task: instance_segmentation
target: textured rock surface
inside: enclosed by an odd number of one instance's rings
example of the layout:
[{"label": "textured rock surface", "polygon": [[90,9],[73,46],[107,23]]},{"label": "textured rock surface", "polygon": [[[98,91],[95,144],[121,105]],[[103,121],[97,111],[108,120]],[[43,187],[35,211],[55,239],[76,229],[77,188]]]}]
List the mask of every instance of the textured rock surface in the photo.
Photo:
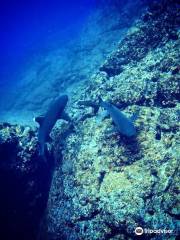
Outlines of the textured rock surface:
[{"label": "textured rock surface", "polygon": [[[97,72],[86,85],[79,85],[74,91],[68,111],[75,122],[75,131],[65,139],[63,143],[62,162],[56,168],[51,187],[46,214],[41,228],[41,238],[50,240],[65,239],[71,240],[80,239],[90,240],[121,239],[135,239],[134,229],[139,226],[148,229],[161,229],[172,230],[172,234],[144,234],[142,239],[175,239],[180,228],[179,223],[179,145],[180,134],[179,129],[180,108],[179,99],[179,80],[180,34],[177,30],[174,34],[179,18],[177,1],[162,1],[160,5],[152,5],[148,12],[137,23],[121,43],[118,48],[109,58],[102,67],[103,72]],[[135,124],[137,128],[138,134],[136,139],[127,139],[112,131],[114,127],[110,118],[101,119],[101,108],[96,115],[91,108],[83,107],[78,105],[78,100],[92,100],[96,102],[98,96],[120,105],[127,117],[139,110],[139,116]],[[57,149],[56,158],[60,157]],[[173,11],[173,19],[169,12]],[[142,37],[142,41],[137,40]]]},{"label": "textured rock surface", "polygon": [[0,238],[6,240],[14,239],[25,240],[23,239],[32,240],[36,239],[40,221],[45,208],[48,196],[52,170],[52,164],[45,163],[38,157],[37,140],[35,136],[35,132],[30,128],[16,125],[12,126],[4,123],[5,124],[0,124],[0,187],[1,191],[0,204]]},{"label": "textured rock surface", "polygon": [[178,1],[170,0],[171,1],[166,1],[162,4],[156,2],[150,6],[149,11],[142,16],[142,20],[135,25],[134,26],[129,33],[121,42],[117,51],[113,54],[107,60],[100,69],[103,71],[107,72],[109,76],[113,76],[118,74],[123,70],[123,66],[130,62],[135,63],[139,60],[146,56],[148,52],[159,46],[160,47],[170,40],[177,40],[178,37],[176,28],[178,27],[180,23],[178,6],[179,7]]}]

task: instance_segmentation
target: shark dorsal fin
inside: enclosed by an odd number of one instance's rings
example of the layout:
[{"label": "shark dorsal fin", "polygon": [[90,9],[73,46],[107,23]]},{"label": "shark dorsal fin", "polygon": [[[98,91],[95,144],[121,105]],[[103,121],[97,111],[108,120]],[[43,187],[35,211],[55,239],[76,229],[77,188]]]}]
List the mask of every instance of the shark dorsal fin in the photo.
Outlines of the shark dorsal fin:
[{"label": "shark dorsal fin", "polygon": [[38,125],[42,125],[42,123],[44,120],[44,116],[40,115],[42,116],[35,117],[35,121],[38,123],[40,124]]}]

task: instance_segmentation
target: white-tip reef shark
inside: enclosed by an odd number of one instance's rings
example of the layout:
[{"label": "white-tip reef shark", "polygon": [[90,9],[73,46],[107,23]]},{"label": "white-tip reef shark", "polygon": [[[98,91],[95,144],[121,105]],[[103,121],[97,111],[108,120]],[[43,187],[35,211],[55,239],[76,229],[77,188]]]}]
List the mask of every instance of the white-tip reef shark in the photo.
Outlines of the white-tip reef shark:
[{"label": "white-tip reef shark", "polygon": [[64,110],[68,101],[68,97],[67,95],[63,95],[59,97],[56,100],[51,103],[49,108],[45,114],[44,116],[40,116],[35,118],[34,120],[39,123],[38,138],[39,146],[39,150],[40,156],[45,157],[45,148],[46,142],[47,142],[51,139],[49,135],[57,120],[59,119],[63,119],[67,121],[70,121],[70,119],[68,115],[64,112]]},{"label": "white-tip reef shark", "polygon": [[120,111],[120,109],[114,105],[108,102],[104,101],[99,97],[99,103],[95,103],[91,101],[79,101],[80,106],[81,105],[93,107],[95,115],[98,111],[100,106],[101,107],[104,108],[111,117],[116,127],[118,132],[124,136],[129,137],[135,137],[137,134],[136,127],[135,129],[134,122],[139,114],[137,113],[136,113],[130,118],[126,117],[126,115]]},{"label": "white-tip reef shark", "polygon": [[137,135],[136,129],[134,125],[134,121],[135,121],[137,117],[137,113],[135,114],[130,118],[126,117],[126,115],[121,112],[117,107],[112,104],[108,102],[103,101],[100,97],[99,100],[99,102],[100,106],[107,110],[108,113],[111,117],[113,121],[116,126],[118,131],[123,135],[127,137],[133,137]]}]

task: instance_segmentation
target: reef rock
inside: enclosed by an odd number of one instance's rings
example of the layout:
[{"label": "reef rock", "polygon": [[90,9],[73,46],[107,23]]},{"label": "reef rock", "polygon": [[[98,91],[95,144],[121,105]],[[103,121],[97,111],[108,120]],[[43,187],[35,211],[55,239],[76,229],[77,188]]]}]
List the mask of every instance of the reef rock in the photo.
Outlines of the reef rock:
[{"label": "reef rock", "polygon": [[36,239],[41,218],[45,208],[48,196],[52,170],[52,164],[45,163],[38,157],[37,139],[33,130],[29,126],[25,127],[17,125],[12,125],[4,123],[0,125],[0,187],[1,191],[0,204],[0,238],[6,240],[12,239],[27,240],[32,240]]},{"label": "reef rock", "polygon": [[[179,164],[178,143],[180,135],[179,127],[180,110],[179,97],[180,93],[179,86],[179,71],[174,71],[179,65],[180,34],[176,27],[179,23],[178,10],[178,1],[161,1],[152,5],[121,42],[118,47],[101,67],[100,71],[93,75],[90,82],[78,86],[72,93],[71,105],[68,110],[75,122],[75,131],[64,140],[62,155],[62,161],[55,170],[48,200],[47,211],[42,224],[41,239],[56,240],[60,239],[75,240],[102,240],[109,239],[113,240],[136,239],[135,230],[138,226],[144,229],[143,239],[176,239],[180,228],[179,223]],[[139,111],[139,116],[135,124],[138,134],[136,139],[128,139],[115,132],[110,118],[100,119],[101,109],[96,115],[90,107],[83,108],[77,105],[79,100],[90,100],[97,102],[98,96],[120,106],[123,112],[128,116],[135,112]],[[147,232],[150,230],[166,230],[170,232],[160,234]]]},{"label": "reef rock", "polygon": [[118,48],[106,61],[101,67],[100,70],[105,71],[110,76],[118,75],[119,73],[123,71],[123,66],[129,63],[135,63],[146,56],[148,52],[158,47],[160,47],[170,40],[177,40],[178,38],[177,28],[180,24],[179,13],[179,6],[178,1],[171,0],[169,1],[161,1],[161,3],[156,2],[151,5],[148,10],[137,23],[131,29],[127,35],[120,43]]}]

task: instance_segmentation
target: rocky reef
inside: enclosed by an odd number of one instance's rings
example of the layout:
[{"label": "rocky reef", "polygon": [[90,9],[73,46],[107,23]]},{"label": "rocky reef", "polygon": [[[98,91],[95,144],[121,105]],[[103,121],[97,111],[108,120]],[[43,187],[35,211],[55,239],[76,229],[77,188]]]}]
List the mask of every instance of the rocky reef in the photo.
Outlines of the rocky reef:
[{"label": "rocky reef", "polygon": [[[134,24],[132,20],[128,26],[129,30],[122,39],[122,22],[110,21],[110,25],[106,26],[106,19],[113,17],[111,12],[98,19],[99,13],[94,15],[94,24],[96,20],[102,28],[93,43],[92,38],[99,28],[91,35],[86,34],[89,30],[85,29],[84,39],[86,43],[81,52],[77,45],[73,49],[74,53],[83,58],[91,48],[91,53],[80,69],[75,64],[76,59],[68,62],[69,72],[65,73],[63,66],[61,74],[58,70],[62,65],[61,50],[44,59],[44,64],[40,67],[31,69],[25,82],[30,92],[35,89],[31,96],[25,91],[14,104],[16,112],[27,105],[27,111],[37,111],[48,106],[50,99],[46,96],[51,92],[53,97],[59,93],[59,85],[67,90],[70,100],[66,110],[73,121],[73,127],[66,122],[58,121],[51,134],[52,140],[47,162],[42,161],[38,154],[37,131],[27,126],[11,125],[7,123],[0,124],[0,187],[1,191],[0,206],[0,235],[3,239],[52,240],[120,240],[146,239],[159,240],[177,240],[180,229],[179,183],[180,115],[180,67],[179,63],[180,55],[180,5],[178,0],[145,1],[141,0],[141,5],[149,3],[148,7]],[[131,138],[124,137],[115,130],[110,117],[104,117],[104,113],[101,107],[96,111],[90,106],[84,106],[79,102],[88,101],[98,104],[98,97],[115,105],[128,117],[138,113],[135,125],[138,136]],[[124,0],[120,6],[119,0],[107,1],[101,0],[100,3],[115,3],[110,7],[122,7]],[[101,54],[96,63],[95,59],[98,54],[95,45],[100,45],[105,41]],[[125,17],[123,27],[127,24],[128,14],[127,5],[120,14]],[[143,232],[141,236],[136,235],[135,230],[139,226]],[[44,81],[46,76],[51,76],[53,81]],[[77,76],[85,80],[74,83]],[[40,90],[47,89],[43,95],[39,97]],[[88,68],[91,59],[94,63]],[[116,37],[108,38],[112,33]],[[103,56],[109,54],[105,61]],[[62,83],[62,75],[66,77]],[[68,53],[65,59],[70,56],[67,48]],[[35,81],[39,85],[36,89]]]},{"label": "rocky reef", "polygon": [[25,240],[23,239],[30,240],[36,239],[39,229],[40,220],[44,212],[47,202],[53,166],[52,161],[52,156],[49,155],[49,162],[45,162],[40,159],[38,152],[36,133],[31,128],[27,126],[11,125],[7,123],[0,124],[0,187],[1,191],[0,204],[0,238],[6,240],[14,239]]},{"label": "rocky reef", "polygon": [[[60,239],[75,240],[82,239],[86,240],[125,239],[136,239],[135,231],[136,227],[142,227],[145,231],[162,229],[170,232],[165,233],[145,232],[139,239],[177,239],[180,228],[179,223],[179,152],[180,88],[179,84],[180,34],[179,1],[168,1],[164,0],[153,3],[130,30],[114,51],[96,73],[85,83],[80,84],[72,91],[70,104],[68,110],[75,123],[75,131],[64,139],[61,164],[60,162],[55,170],[50,191],[46,213],[43,218],[40,239],[56,240]],[[135,124],[138,133],[136,138],[128,139],[113,131],[113,127],[111,118],[101,119],[102,109],[96,114],[91,107],[83,107],[78,104],[79,100],[90,100],[97,103],[98,96],[119,106],[124,113],[129,117],[136,112],[140,112]],[[57,149],[56,157],[60,156]]]},{"label": "rocky reef", "polygon": [[135,63],[143,58],[151,51],[156,48],[164,45],[170,40],[177,40],[178,38],[177,29],[180,23],[178,7],[178,1],[166,1],[162,4],[157,2],[150,5],[149,9],[146,13],[142,15],[141,20],[136,23],[133,27],[129,33],[120,43],[118,49],[106,61],[100,69],[101,70],[106,72],[110,76],[114,76],[119,74],[123,70],[123,66],[129,63]]}]

